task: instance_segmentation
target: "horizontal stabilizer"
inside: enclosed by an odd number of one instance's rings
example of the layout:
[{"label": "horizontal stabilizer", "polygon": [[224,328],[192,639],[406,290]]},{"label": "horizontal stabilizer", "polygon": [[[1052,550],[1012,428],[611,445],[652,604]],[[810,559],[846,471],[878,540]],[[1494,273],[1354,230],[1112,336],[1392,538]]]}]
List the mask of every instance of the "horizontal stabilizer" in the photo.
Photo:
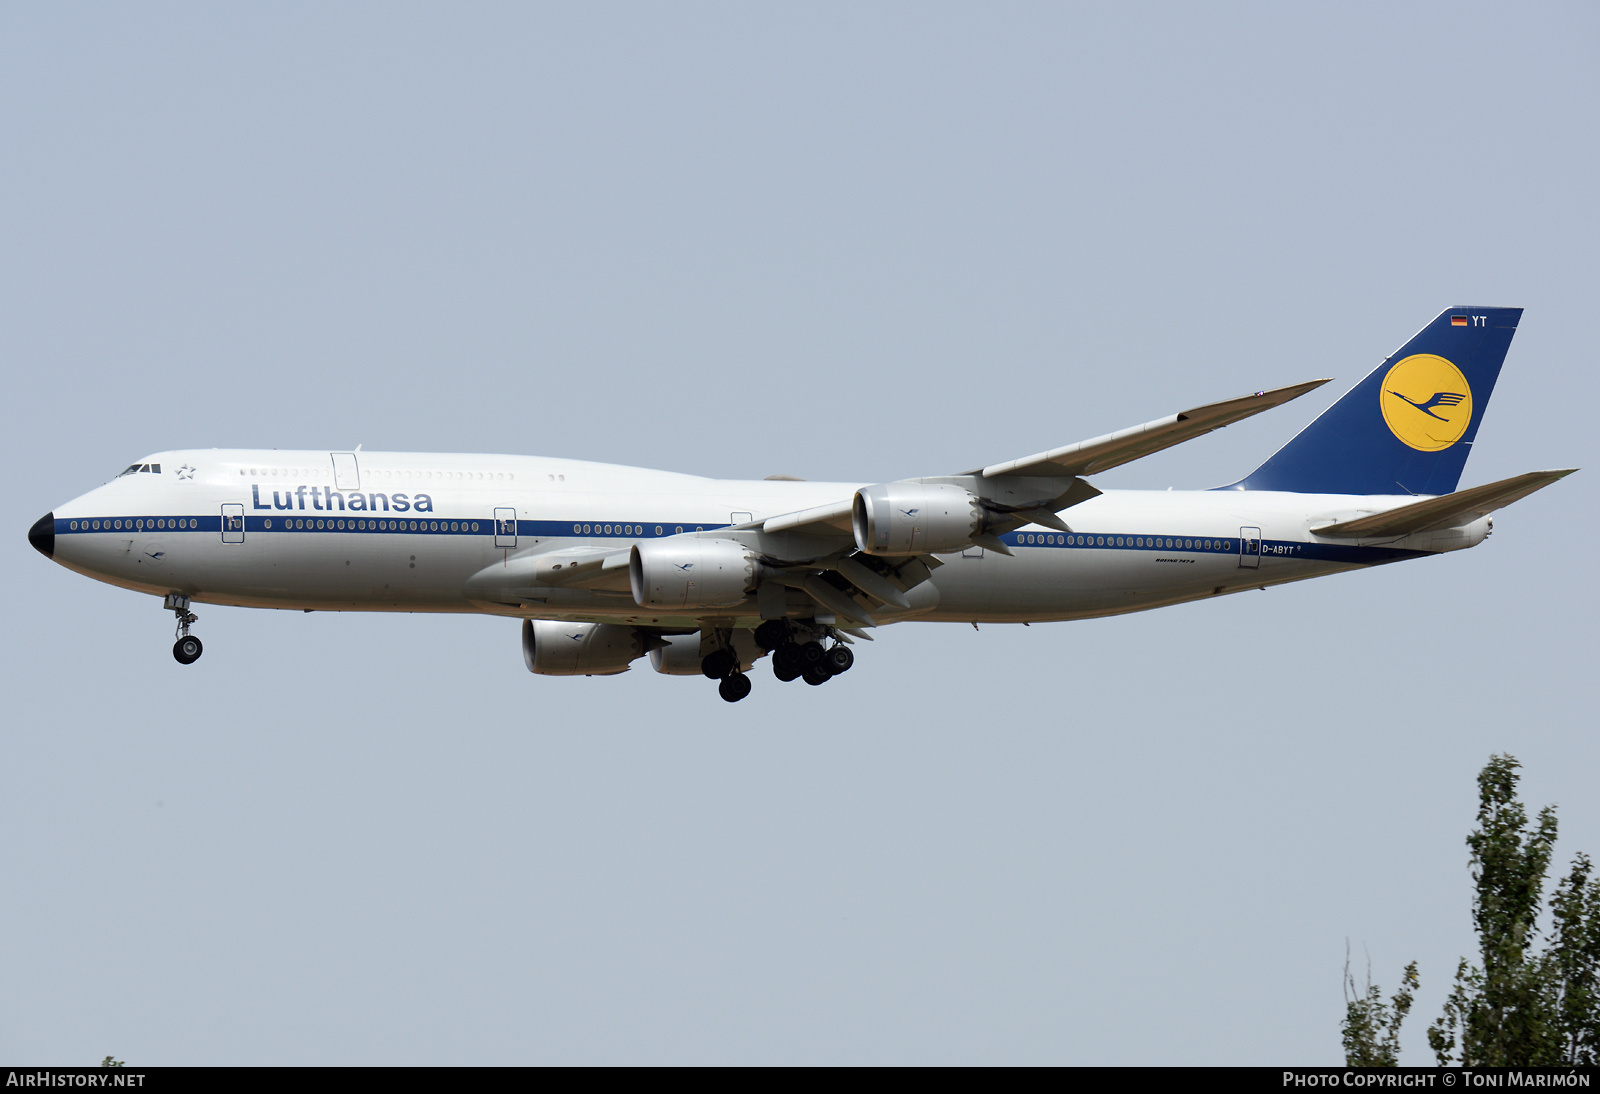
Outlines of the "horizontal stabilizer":
[{"label": "horizontal stabilizer", "polygon": [[1572,473],[1576,468],[1533,472],[1508,479],[1405,505],[1388,511],[1311,529],[1317,535],[1333,537],[1370,537],[1411,534],[1464,525],[1531,494]]},{"label": "horizontal stabilizer", "polygon": [[1320,379],[1194,408],[1145,424],[1034,455],[991,465],[969,473],[991,478],[1008,475],[1067,477],[1098,473],[1189,440],[1283,404],[1327,383],[1328,379]]}]

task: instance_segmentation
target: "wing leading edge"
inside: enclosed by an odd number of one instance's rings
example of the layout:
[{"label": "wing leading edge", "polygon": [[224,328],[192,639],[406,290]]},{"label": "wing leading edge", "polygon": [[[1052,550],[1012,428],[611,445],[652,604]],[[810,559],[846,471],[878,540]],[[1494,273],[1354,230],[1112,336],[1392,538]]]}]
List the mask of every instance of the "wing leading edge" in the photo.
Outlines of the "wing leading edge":
[{"label": "wing leading edge", "polygon": [[1106,435],[1018,459],[993,464],[966,474],[992,478],[1011,475],[1042,477],[1071,477],[1098,473],[1189,440],[1289,402],[1330,381],[1319,379],[1194,408]]},{"label": "wing leading edge", "polygon": [[[1025,478],[1040,480],[1074,480],[1119,466],[1277,407],[1327,383],[1328,379],[1318,379],[1186,410],[1173,415],[1082,442],[969,471],[959,475],[919,481],[979,483],[986,479]],[[790,532],[815,536],[851,536],[852,497],[832,503],[768,517],[745,526],[768,533]],[[1086,483],[1062,482],[1059,487],[1048,487],[1030,503],[1000,505],[1016,519],[1008,523],[1017,527],[1030,523],[1065,529],[1054,513],[1099,494]]]}]

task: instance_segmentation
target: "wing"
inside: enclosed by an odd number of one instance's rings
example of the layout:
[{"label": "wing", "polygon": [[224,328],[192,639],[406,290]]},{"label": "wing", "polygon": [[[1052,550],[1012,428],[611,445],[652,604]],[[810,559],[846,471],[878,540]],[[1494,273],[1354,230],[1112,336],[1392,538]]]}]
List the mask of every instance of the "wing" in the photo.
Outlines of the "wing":
[{"label": "wing", "polygon": [[853,496],[833,503],[775,516],[744,527],[759,527],[762,531],[770,534],[784,532],[817,535],[851,535]]},{"label": "wing", "polygon": [[1286,403],[1330,381],[1319,379],[1230,400],[1209,404],[1107,435],[968,472],[988,478],[1012,475],[1043,477],[1067,477],[1098,473],[1194,438]]},{"label": "wing", "polygon": [[[1044,479],[1071,479],[1094,474],[1178,444],[1286,403],[1330,381],[1319,379],[1187,410],[1155,421],[1082,442],[931,481],[958,482],[1016,476]],[[830,504],[769,517],[742,527],[773,533],[786,532],[825,537],[851,536],[852,499],[846,498]],[[1091,486],[1063,482],[1060,488],[1042,491],[1053,496],[1003,506],[1019,518],[1015,526],[1041,522],[1052,526],[1050,514],[1098,494]]]},{"label": "wing", "polygon": [[1404,535],[1464,525],[1531,494],[1572,473],[1576,468],[1529,473],[1493,483],[1405,505],[1377,514],[1312,528],[1313,534],[1330,537],[1371,537]]}]

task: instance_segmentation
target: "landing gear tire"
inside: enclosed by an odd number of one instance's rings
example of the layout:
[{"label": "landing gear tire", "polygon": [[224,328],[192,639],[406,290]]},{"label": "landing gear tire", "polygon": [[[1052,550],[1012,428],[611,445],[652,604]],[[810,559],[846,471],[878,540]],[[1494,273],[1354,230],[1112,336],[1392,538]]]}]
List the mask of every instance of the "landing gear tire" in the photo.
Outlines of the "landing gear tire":
[{"label": "landing gear tire", "polygon": [[745,674],[736,672],[720,680],[718,687],[719,695],[726,701],[730,703],[738,702],[748,696],[753,688],[751,682]]},{"label": "landing gear tire", "polygon": [[826,655],[826,649],[818,642],[812,641],[800,646],[800,652],[805,666],[809,669],[821,665]]},{"label": "landing gear tire", "polygon": [[801,647],[791,642],[779,646],[773,655],[775,667],[780,666],[787,671],[792,670],[793,674],[789,679],[797,678],[807,665]]},{"label": "landing gear tire", "polygon": [[188,635],[178,639],[173,646],[173,656],[180,664],[188,665],[193,663],[199,659],[203,651],[203,644],[197,636]]},{"label": "landing gear tire", "polygon": [[854,660],[853,652],[845,645],[839,644],[826,651],[823,663],[832,675],[837,675],[847,671],[852,667]]},{"label": "landing gear tire", "polygon": [[787,623],[780,619],[770,619],[757,626],[753,633],[754,640],[763,649],[769,651],[774,650],[782,646],[789,638],[789,628]]},{"label": "landing gear tire", "polygon": [[814,686],[824,684],[832,678],[832,675],[820,667],[806,669],[802,677],[807,684]]},{"label": "landing gear tire", "polygon": [[774,675],[779,681],[789,682],[799,678],[802,674],[802,670],[798,667],[786,665],[782,662],[775,659],[773,666]]},{"label": "landing gear tire", "polygon": [[738,670],[738,663],[733,653],[726,649],[719,649],[713,651],[702,660],[702,672],[708,679],[725,679]]},{"label": "landing gear tire", "polygon": [[178,593],[168,593],[163,600],[163,609],[173,612],[177,621],[175,634],[176,640],[173,649],[173,657],[182,665],[190,665],[199,659],[203,651],[203,646],[200,640],[189,633],[190,628],[197,620],[197,616],[189,611],[190,601],[188,597]]}]

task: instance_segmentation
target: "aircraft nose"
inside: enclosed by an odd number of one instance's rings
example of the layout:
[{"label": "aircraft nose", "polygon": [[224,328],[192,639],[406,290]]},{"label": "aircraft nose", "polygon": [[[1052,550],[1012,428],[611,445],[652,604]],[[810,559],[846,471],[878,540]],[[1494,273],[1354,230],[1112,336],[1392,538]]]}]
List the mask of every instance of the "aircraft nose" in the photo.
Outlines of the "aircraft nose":
[{"label": "aircraft nose", "polygon": [[53,557],[55,535],[54,528],[55,521],[53,511],[42,517],[31,526],[28,535],[28,542],[48,558]]}]

